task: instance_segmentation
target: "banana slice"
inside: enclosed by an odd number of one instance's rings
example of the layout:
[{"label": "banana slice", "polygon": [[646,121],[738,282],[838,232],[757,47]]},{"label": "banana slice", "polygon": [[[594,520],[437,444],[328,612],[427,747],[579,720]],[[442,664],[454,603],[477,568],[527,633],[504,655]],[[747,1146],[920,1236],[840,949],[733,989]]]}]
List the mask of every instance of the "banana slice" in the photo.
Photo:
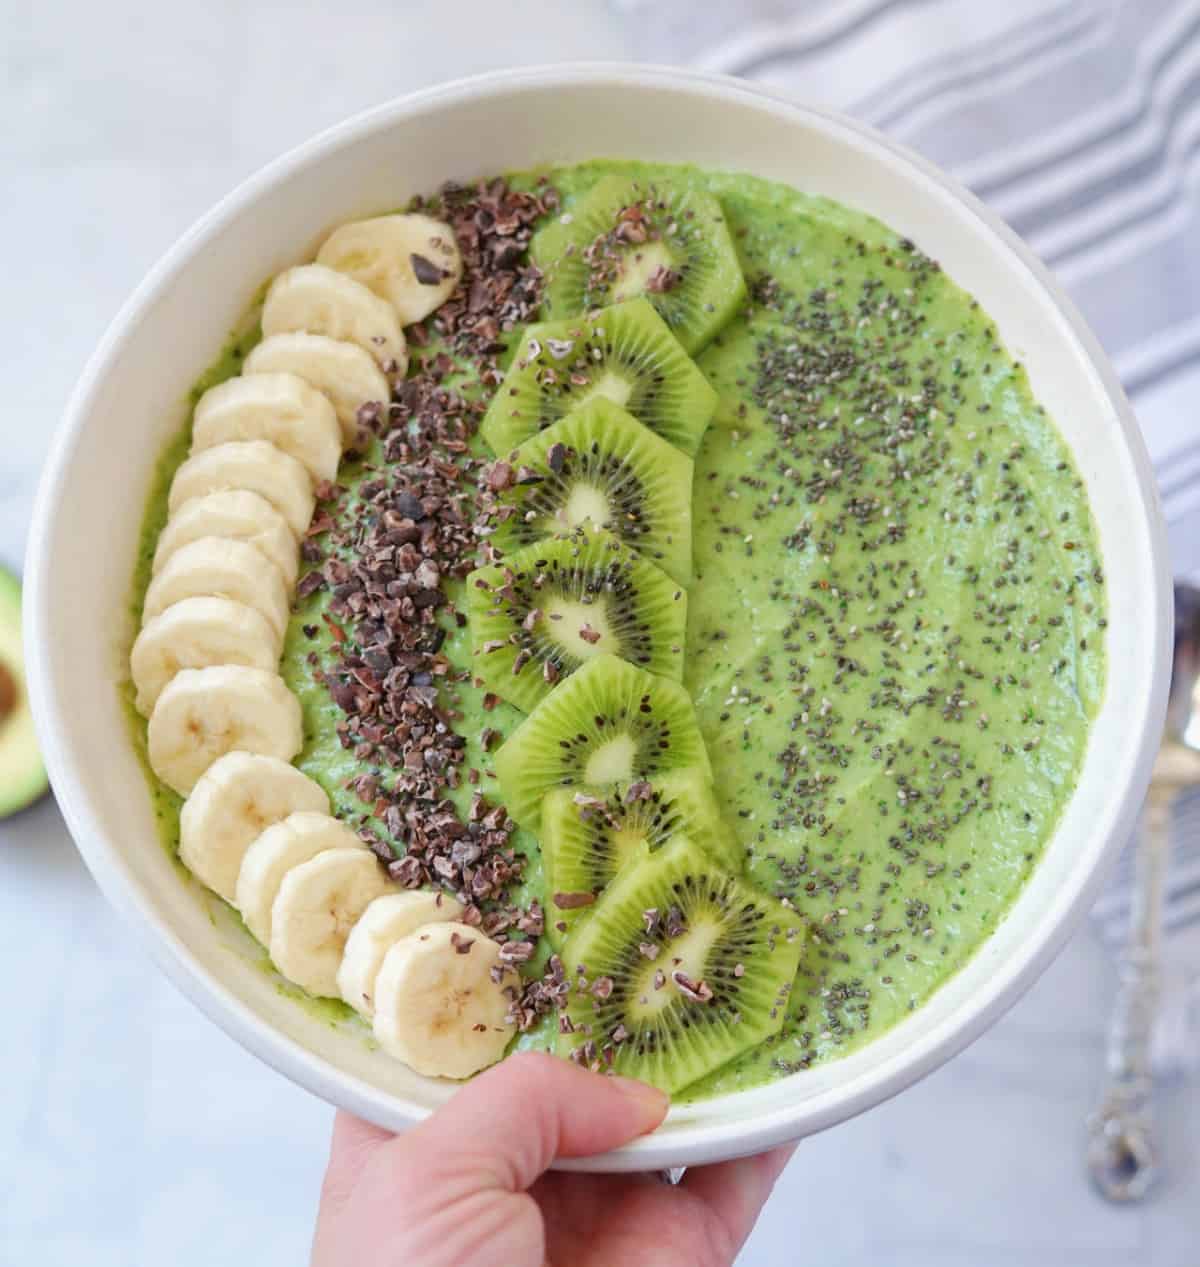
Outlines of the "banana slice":
[{"label": "banana slice", "polygon": [[215,665],[241,665],[267,670],[277,666],[283,640],[260,613],[249,606],[226,598],[194,597],[181,600],[148,622],[135,640],[130,655],[131,676],[136,690],[135,707],[145,716],[149,716],[162,690],[176,673],[185,668],[197,669]]},{"label": "banana slice", "polygon": [[255,440],[225,443],[194,453],[178,468],[168,493],[168,510],[171,515],[186,501],[220,491],[241,489],[259,493],[284,516],[297,542],[305,535],[315,504],[311,478],[302,464],[267,441]]},{"label": "banana slice", "polygon": [[255,546],[243,540],[201,536],[176,550],[148,586],[143,605],[143,624],[149,623],[174,604],[193,597],[213,597],[229,599],[253,608],[266,620],[282,645],[289,617],[290,604],[289,593],[279,569]]},{"label": "banana slice", "polygon": [[385,408],[392,397],[388,381],[369,353],[355,343],[340,341],[323,335],[299,332],[276,334],[264,340],[254,348],[244,362],[243,370],[246,375],[280,372],[290,372],[303,378],[313,387],[327,396],[332,403],[341,427],[344,446],[353,447],[359,442],[362,429],[358,416],[360,408],[375,401]]},{"label": "banana slice", "polygon": [[337,976],[338,991],[344,1000],[369,1020],[374,1014],[373,995],[376,978],[386,953],[395,942],[427,924],[461,919],[463,908],[460,903],[443,893],[430,890],[412,890],[387,894],[374,900],[366,909],[350,933]]},{"label": "banana slice", "polygon": [[268,290],[261,318],[263,336],[292,332],[307,332],[357,344],[370,354],[385,372],[403,376],[408,366],[407,344],[396,312],[392,305],[351,276],[320,264],[311,264],[291,268],[278,275]]},{"label": "banana slice", "polygon": [[158,698],[148,725],[148,759],[154,773],[183,797],[191,793],[198,779],[218,758],[231,751],[240,750],[290,761],[300,750],[303,740],[300,704],[277,673],[245,666],[222,665],[198,669],[182,669],[171,679]]},{"label": "banana slice", "polygon": [[193,416],[192,452],[198,452],[232,441],[266,440],[301,463],[315,481],[335,479],[342,450],[342,433],[333,407],[328,399],[298,375],[283,372],[251,374],[231,378],[206,391],[196,404]]},{"label": "banana slice", "polygon": [[367,848],[349,827],[326,812],[295,812],[265,829],[247,848],[236,880],[234,903],[251,933],[265,946],[270,944],[273,905],[285,875],[292,869],[326,851]]},{"label": "banana slice", "polygon": [[490,971],[501,962],[499,945],[470,926],[454,921],[428,925],[393,944],[387,952],[375,982],[374,1033],[382,1048],[423,1075],[465,1078],[502,1058],[514,1029],[506,1019],[509,1001]]},{"label": "banana slice", "polygon": [[408,326],[424,318],[442,304],[453,291],[462,273],[462,259],[451,227],[423,214],[397,214],[348,223],[333,231],[317,253],[317,262],[353,277],[393,304],[402,325]]},{"label": "banana slice", "polygon": [[200,880],[230,904],[235,903],[239,874],[247,850],[269,827],[294,814],[304,812],[327,817],[330,805],[324,789],[294,766],[277,758],[237,751],[225,754],[213,763],[198,780],[180,813],[180,858]]},{"label": "banana slice", "polygon": [[257,493],[243,490],[234,490],[214,493],[183,502],[168,521],[158,539],[151,571],[157,577],[177,551],[196,540],[209,537],[243,541],[255,546],[278,568],[289,594],[297,582],[299,564],[297,540],[283,517],[273,505]]},{"label": "banana slice", "polygon": [[317,996],[338,996],[337,975],[347,937],[368,904],[393,888],[375,855],[362,848],[328,850],[286,873],[272,908],[269,953],[275,965],[286,978]]}]

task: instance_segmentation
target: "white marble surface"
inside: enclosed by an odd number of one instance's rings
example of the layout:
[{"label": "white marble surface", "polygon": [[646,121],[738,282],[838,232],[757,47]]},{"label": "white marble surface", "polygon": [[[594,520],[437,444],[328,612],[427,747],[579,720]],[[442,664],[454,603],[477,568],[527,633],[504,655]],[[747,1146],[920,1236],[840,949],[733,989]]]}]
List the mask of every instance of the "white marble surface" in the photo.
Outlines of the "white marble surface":
[{"label": "white marble surface", "polygon": [[[0,0],[0,240],[3,244],[0,373],[6,396],[0,426],[0,559],[19,565],[35,479],[63,401],[88,352],[132,284],[181,230],[231,185],[287,145],[363,106],[439,79],[506,64],[573,57],[638,57],[637,28],[602,3],[462,2],[455,9],[391,0],[345,0],[334,6],[280,0],[136,3],[132,0]],[[157,974],[97,893],[49,802],[0,828],[0,986],[6,1003],[0,1045],[0,1264],[198,1267],[241,1260],[281,1267],[304,1262],[331,1116],[327,1108],[262,1067],[204,1019]],[[1114,1210],[1091,1195],[1081,1170],[1082,1122],[1098,1086],[1104,1020],[1113,988],[1106,959],[1086,929],[1023,1002],[971,1050],[902,1098],[803,1145],[740,1261],[748,1267],[885,1263],[890,1267],[1071,1267],[1078,1264],[1192,1267],[1200,1257],[1200,1087],[1168,1087],[1161,1098],[1168,1180],[1144,1209]]]}]

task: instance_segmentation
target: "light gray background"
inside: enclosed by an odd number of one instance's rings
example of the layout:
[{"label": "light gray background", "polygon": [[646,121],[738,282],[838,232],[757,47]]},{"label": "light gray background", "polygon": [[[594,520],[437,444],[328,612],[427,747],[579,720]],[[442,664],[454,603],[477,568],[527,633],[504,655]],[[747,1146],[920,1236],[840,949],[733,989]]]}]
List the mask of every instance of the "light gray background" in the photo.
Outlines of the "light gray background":
[{"label": "light gray background", "polygon": [[[353,0],[321,5],[280,0],[136,3],[131,0],[0,0],[0,445],[0,559],[19,565],[35,480],[62,405],[87,355],[126,294],[165,247],[221,194],[275,153],[364,106],[442,79],[505,65],[581,57],[645,56],[636,21],[597,1],[430,4]],[[196,1267],[240,1261],[277,1267],[305,1262],[331,1111],[245,1055],[162,980],[102,901],[49,802],[0,829],[0,1263],[79,1267]],[[1084,1118],[1097,1090],[1112,971],[1089,929],[1082,932],[1028,998],[971,1050],[899,1100],[802,1146],[740,1261],[750,1267],[884,1263],[889,1267],[1067,1267],[1116,1264],[1192,1267],[1200,1257],[1200,1092],[1195,1085],[1163,1091],[1168,1182],[1145,1209],[1114,1210],[1090,1194],[1081,1167]]]}]

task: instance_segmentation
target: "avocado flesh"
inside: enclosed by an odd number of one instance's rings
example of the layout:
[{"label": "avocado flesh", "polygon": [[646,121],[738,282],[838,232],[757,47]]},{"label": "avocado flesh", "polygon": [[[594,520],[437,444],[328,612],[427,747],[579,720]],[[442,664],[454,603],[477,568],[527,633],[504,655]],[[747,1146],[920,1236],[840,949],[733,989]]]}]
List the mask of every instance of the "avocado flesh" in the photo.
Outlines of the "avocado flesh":
[{"label": "avocado flesh", "polygon": [[44,794],[48,788],[47,775],[38,746],[26,686],[21,630],[21,594],[19,582],[10,574],[0,569],[0,679],[0,785],[0,820],[25,808]]}]

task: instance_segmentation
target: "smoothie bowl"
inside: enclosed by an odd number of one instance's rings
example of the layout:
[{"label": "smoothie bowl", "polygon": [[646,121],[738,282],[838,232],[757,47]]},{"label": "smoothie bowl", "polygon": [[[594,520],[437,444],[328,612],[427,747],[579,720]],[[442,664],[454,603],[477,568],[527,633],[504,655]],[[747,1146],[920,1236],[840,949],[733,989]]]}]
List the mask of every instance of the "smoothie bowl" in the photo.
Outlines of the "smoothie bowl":
[{"label": "smoothie bowl", "polygon": [[1169,622],[1161,536],[1146,457],[1111,371],[1078,318],[1012,236],[939,174],[855,125],[723,81],[674,71],[580,66],[489,77],[417,95],[332,131],[267,169],[205,218],[166,258],[115,323],[77,390],[41,491],[31,548],[27,635],[34,706],[57,795],[88,863],[178,984],[241,1042],[318,1095],[400,1130],[506,1052],[530,1046],[659,1083],[675,1102],[659,1133],[587,1166],[627,1169],[714,1161],[815,1131],[895,1093],[969,1042],[1037,977],[1086,905],[1135,814],[1162,719]]}]

